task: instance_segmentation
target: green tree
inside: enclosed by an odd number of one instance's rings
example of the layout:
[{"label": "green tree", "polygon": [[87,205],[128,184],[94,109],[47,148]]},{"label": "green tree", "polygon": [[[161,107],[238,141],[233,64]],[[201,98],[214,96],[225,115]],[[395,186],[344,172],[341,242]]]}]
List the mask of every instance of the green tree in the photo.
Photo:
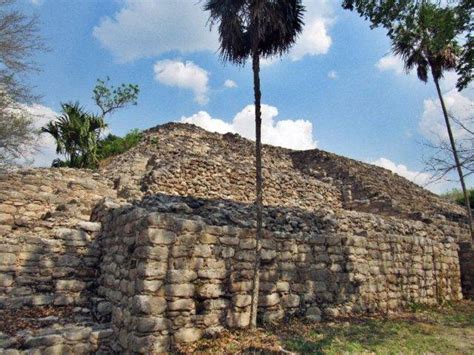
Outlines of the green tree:
[{"label": "green tree", "polygon": [[259,288],[260,246],[263,235],[262,217],[263,213],[263,189],[261,135],[261,100],[260,77],[260,59],[278,55],[282,55],[288,51],[294,43],[298,35],[303,29],[303,16],[304,8],[301,0],[206,0],[204,9],[210,12],[210,21],[211,27],[217,23],[220,42],[220,54],[223,59],[242,66],[251,57],[254,83],[256,147],[256,220],[257,224],[256,247],[256,259],[254,267],[254,273],[250,327],[256,327]]},{"label": "green tree", "polygon": [[111,136],[101,139],[101,135],[106,127],[105,116],[131,104],[136,106],[139,92],[139,85],[129,84],[123,84],[117,88],[109,84],[110,80],[107,76],[106,80],[98,79],[93,91],[93,98],[101,112],[97,116],[87,112],[77,103],[73,104],[69,103],[62,104],[62,115],[58,117],[56,121],[50,123],[42,129],[42,132],[51,134],[57,143],[57,153],[65,155],[67,160],[63,161],[58,159],[53,162],[53,166],[66,166],[78,168],[96,168],[100,159],[105,158],[104,154],[112,153],[108,150],[119,149],[132,143],[137,135],[128,136],[127,140],[122,141],[115,136]]},{"label": "green tree", "polygon": [[[411,22],[415,22],[421,8],[425,6],[439,7],[441,2],[438,0],[428,1],[430,0],[343,0],[342,6],[346,9],[357,12],[358,14],[371,22],[371,27],[381,27],[386,28],[391,39],[398,26],[404,26]],[[473,14],[474,4],[473,0],[451,0],[446,2],[445,11],[447,8],[451,12],[449,18],[450,23],[446,23],[446,17],[442,27],[438,26],[437,31],[442,32],[448,27],[448,31],[453,33],[452,41],[457,42],[461,36],[465,37],[463,41],[462,49],[459,55],[457,64],[455,68],[458,75],[457,87],[459,91],[467,88],[474,78],[474,40],[473,36],[474,24],[474,18]],[[443,46],[443,38],[439,46]]]},{"label": "green tree", "polygon": [[53,166],[65,166],[77,168],[96,168],[98,164],[98,158],[97,151],[98,147],[97,143],[100,133],[106,126],[102,117],[93,115],[87,112],[77,103],[68,103],[62,104],[62,113],[55,121],[49,122],[46,126],[42,128],[43,132],[51,134],[56,141],[56,152],[66,157],[66,161],[56,160],[53,162]]},{"label": "green tree", "polygon": [[125,107],[129,105],[137,105],[137,101],[139,92],[139,86],[135,84],[122,84],[117,88],[110,84],[110,78],[108,77],[104,80],[98,79],[95,87],[93,90],[93,99],[101,111],[101,116],[105,118],[105,115],[110,114],[117,110]]},{"label": "green tree", "polygon": [[99,140],[98,145],[98,156],[100,160],[117,155],[121,154],[127,151],[138,144],[143,138],[143,134],[137,129],[133,129],[123,137],[119,137],[112,134],[107,135],[105,138]]},{"label": "green tree", "polygon": [[[388,35],[392,43],[392,51],[403,59],[407,71],[416,69],[418,79],[427,83],[430,73],[435,84],[446,126],[452,153],[464,196],[467,216],[471,234],[474,239],[474,234],[470,204],[461,164],[449,117],[439,83],[445,71],[459,69],[459,57],[467,51],[460,48],[457,38],[461,29],[465,28],[466,19],[465,14],[459,7],[442,6],[428,1],[404,1],[345,0],[345,6],[351,9],[356,8],[360,14],[371,20],[374,26],[383,26],[388,29]],[[462,82],[458,82],[458,87],[464,88],[470,81],[467,73]],[[474,63],[468,63],[471,68]],[[396,4],[393,8],[389,5]]]}]

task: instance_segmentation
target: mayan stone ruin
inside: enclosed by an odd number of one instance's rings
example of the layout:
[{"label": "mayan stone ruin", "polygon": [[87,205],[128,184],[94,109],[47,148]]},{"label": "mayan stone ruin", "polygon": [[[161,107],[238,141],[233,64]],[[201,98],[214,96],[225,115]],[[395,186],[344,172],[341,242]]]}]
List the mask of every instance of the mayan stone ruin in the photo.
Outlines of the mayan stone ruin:
[{"label": "mayan stone ruin", "polygon": [[[175,344],[191,342],[229,328],[246,328],[249,324],[255,243],[254,196],[254,143],[236,135],[211,133],[191,125],[171,123],[148,130],[138,146],[104,164],[98,171],[66,169],[24,169],[0,175],[0,316],[11,325],[0,337],[0,354],[160,353],[170,351]],[[261,253],[259,316],[260,322],[279,322],[293,316],[316,322],[336,316],[395,312],[414,303],[435,304],[474,296],[474,255],[462,208],[452,204],[387,170],[318,150],[299,151],[264,145],[264,236]],[[44,313],[44,317],[29,320],[34,312]]]}]

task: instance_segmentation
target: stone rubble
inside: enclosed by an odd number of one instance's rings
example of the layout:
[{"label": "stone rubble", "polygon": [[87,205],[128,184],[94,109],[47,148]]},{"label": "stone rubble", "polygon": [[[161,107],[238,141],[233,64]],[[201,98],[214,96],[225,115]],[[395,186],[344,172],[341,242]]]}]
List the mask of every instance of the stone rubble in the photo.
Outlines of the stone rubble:
[{"label": "stone rubble", "polygon": [[[0,333],[0,353],[101,353],[114,352],[157,353],[169,351],[177,343],[194,341],[204,336],[213,336],[224,328],[245,327],[249,324],[255,241],[253,144],[237,135],[210,133],[191,125],[167,124],[147,131],[141,144],[109,162],[97,171],[66,169],[27,169],[0,175],[0,309],[48,306],[75,306],[86,311],[88,321],[76,324],[58,323],[55,327],[8,336]],[[474,282],[473,251],[461,208],[450,204],[387,170],[317,150],[299,152],[264,145],[264,217],[265,237],[262,243],[261,291],[259,319],[264,322],[279,321],[290,316],[299,316],[315,322],[327,317],[358,313],[393,312],[414,302],[432,304],[462,298],[461,284],[466,296],[472,295]]]}]

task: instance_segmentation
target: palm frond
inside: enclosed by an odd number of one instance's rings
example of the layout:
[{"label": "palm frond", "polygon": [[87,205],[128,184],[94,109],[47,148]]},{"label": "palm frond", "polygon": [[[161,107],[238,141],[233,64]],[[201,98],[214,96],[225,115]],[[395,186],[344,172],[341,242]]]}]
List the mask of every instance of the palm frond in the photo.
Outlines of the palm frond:
[{"label": "palm frond", "polygon": [[220,54],[222,59],[241,65],[255,52],[259,55],[265,57],[276,55],[281,55],[289,50],[303,29],[303,19],[304,7],[301,0],[207,0],[203,9],[210,12],[209,21],[211,27],[218,25],[220,45]]}]

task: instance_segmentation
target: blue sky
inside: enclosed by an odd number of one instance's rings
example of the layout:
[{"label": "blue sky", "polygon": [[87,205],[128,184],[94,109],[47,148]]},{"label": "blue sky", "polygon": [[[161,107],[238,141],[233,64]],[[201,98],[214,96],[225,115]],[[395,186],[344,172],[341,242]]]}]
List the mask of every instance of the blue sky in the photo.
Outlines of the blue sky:
[{"label": "blue sky", "polygon": [[[42,71],[30,79],[43,99],[32,110],[44,116],[39,122],[54,118],[62,102],[78,100],[92,111],[96,110],[91,99],[91,93],[97,78],[110,77],[113,83],[137,83],[141,90],[138,105],[119,112],[107,119],[113,134],[121,135],[133,128],[146,128],[171,121],[194,122],[208,129],[221,132],[230,131],[249,137],[253,136],[252,110],[249,106],[253,101],[251,66],[239,67],[221,61],[217,54],[217,36],[206,27],[207,14],[200,10],[197,0],[19,0],[17,6],[27,13],[37,14],[40,20],[42,34],[51,50],[36,57]],[[302,149],[315,147],[356,159],[381,165],[421,184],[429,180],[429,174],[423,173],[423,157],[431,153],[422,143],[445,135],[433,83],[423,84],[412,74],[407,75],[401,70],[400,61],[389,55],[390,46],[383,30],[370,30],[369,25],[355,14],[341,9],[339,1],[306,0],[307,11],[305,31],[292,51],[280,60],[265,61],[261,72],[264,109],[264,138],[267,143]],[[444,90],[452,110],[466,117],[472,110],[472,89],[459,93],[452,89],[456,77],[451,73],[445,81]],[[47,165],[51,159],[51,141],[45,138],[45,148],[37,157],[36,165]],[[438,192],[454,186],[446,181],[429,187]]]}]

